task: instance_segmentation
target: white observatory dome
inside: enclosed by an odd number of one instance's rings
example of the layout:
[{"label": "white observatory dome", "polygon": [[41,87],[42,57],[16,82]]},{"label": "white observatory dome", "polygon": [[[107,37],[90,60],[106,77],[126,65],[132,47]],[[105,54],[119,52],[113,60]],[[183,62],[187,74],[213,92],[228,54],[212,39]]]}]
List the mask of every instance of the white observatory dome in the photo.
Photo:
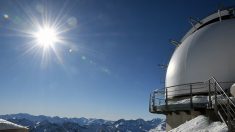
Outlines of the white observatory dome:
[{"label": "white observatory dome", "polygon": [[[192,83],[199,82],[203,82],[207,80],[212,76],[216,78],[220,82],[226,82],[235,81],[235,21],[233,12],[231,10],[226,10],[220,11],[207,17],[196,24],[185,36],[182,40],[180,45],[176,48],[171,58],[167,69],[165,86],[167,87],[176,85]],[[169,93],[173,96],[177,96],[181,94],[188,94],[184,92],[182,93],[176,91],[175,93]],[[205,92],[208,90],[204,89],[204,90],[196,92]],[[175,87],[172,89],[177,90],[179,87]]]}]

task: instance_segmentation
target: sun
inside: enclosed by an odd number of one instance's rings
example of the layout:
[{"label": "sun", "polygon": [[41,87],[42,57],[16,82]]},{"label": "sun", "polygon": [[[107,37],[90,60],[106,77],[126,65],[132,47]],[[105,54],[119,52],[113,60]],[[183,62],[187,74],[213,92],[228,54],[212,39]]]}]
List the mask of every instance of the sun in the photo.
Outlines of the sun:
[{"label": "sun", "polygon": [[[77,28],[77,18],[74,16],[70,16],[66,10],[64,4],[62,10],[57,10],[57,7],[52,9],[48,2],[37,3],[36,6],[36,10],[30,7],[35,7],[35,6],[29,6],[23,7],[24,13],[17,21],[17,23],[15,19],[9,19],[15,16],[8,16],[8,14],[4,14],[3,18],[8,19],[8,22],[12,21],[14,25],[9,29],[11,29],[20,33],[16,35],[26,39],[25,43],[23,43],[24,55],[32,55],[36,61],[41,60],[41,65],[44,69],[51,61],[60,64],[64,64],[63,55],[67,52],[71,53],[78,46],[74,42],[71,35],[70,31]],[[21,21],[22,18],[22,23]]]},{"label": "sun", "polygon": [[42,27],[40,27],[38,31],[33,35],[35,39],[37,44],[41,47],[45,49],[47,49],[54,46],[59,40],[58,36],[58,32],[52,27],[46,26]]}]

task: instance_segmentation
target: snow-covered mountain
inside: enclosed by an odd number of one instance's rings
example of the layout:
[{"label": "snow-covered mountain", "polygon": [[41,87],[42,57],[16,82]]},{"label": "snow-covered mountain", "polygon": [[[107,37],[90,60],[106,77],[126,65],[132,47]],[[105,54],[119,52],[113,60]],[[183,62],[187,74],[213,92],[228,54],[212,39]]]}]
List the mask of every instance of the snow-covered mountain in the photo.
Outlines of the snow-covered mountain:
[{"label": "snow-covered mountain", "polygon": [[164,121],[160,123],[157,127],[154,128],[149,130],[149,132],[165,132],[166,130],[166,122],[164,119]]},{"label": "snow-covered mountain", "polygon": [[152,120],[146,121],[142,119],[132,120],[126,120],[122,119],[115,121],[110,121],[101,119],[97,119],[77,118],[66,118],[43,116],[45,115],[36,116],[25,114],[19,113],[21,114],[0,115],[0,119],[4,119],[9,121],[23,126],[27,126],[29,128],[30,132],[41,132],[45,131],[50,132],[76,132],[80,131],[85,132],[93,132],[97,131],[108,132],[119,132],[117,131],[124,132],[146,132],[152,129],[157,128],[161,128],[163,132],[165,129],[165,119],[163,119],[157,118]]}]

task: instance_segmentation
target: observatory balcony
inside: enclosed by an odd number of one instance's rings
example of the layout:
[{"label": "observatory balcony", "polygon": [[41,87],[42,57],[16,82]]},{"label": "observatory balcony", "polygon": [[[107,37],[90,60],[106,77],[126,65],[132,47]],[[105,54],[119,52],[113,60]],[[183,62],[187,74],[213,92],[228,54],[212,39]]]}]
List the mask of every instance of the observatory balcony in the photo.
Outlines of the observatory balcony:
[{"label": "observatory balcony", "polygon": [[[158,89],[154,91],[150,94],[149,111],[152,113],[163,114],[167,114],[171,112],[183,111],[187,111],[201,109],[211,109],[215,108],[211,105],[215,103],[215,91],[216,91],[214,87],[215,86],[215,82],[211,82],[208,81],[204,82],[200,82],[185,84],[177,85],[160,89]],[[220,86],[230,86],[235,82],[219,82]],[[229,93],[229,89],[221,89],[227,94],[225,95],[230,95]],[[217,93],[218,97],[220,97],[222,93]],[[221,92],[221,90],[217,90],[217,92]]]},{"label": "observatory balcony", "polygon": [[[205,89],[204,85],[206,85],[202,82],[196,82],[198,83],[193,83],[177,85],[160,89],[153,91],[150,95],[150,99],[149,110],[151,113],[166,114],[170,112],[179,111],[185,111],[190,110],[194,108],[206,108],[208,102],[205,102],[204,99],[207,95],[206,92],[202,92],[195,94],[195,91],[197,91],[201,89]],[[200,97],[203,101],[204,102],[200,102]],[[199,97],[199,102],[198,100]]]}]

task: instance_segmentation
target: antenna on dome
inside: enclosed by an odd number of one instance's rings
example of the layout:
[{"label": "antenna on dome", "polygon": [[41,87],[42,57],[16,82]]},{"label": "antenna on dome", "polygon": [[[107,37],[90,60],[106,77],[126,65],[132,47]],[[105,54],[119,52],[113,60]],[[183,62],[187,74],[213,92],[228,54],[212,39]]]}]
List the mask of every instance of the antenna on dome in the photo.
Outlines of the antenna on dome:
[{"label": "antenna on dome", "polygon": [[222,21],[220,9],[218,11],[219,21],[221,22]]},{"label": "antenna on dome", "polygon": [[169,42],[177,47],[181,44],[181,42],[171,39],[170,38]]},{"label": "antenna on dome", "polygon": [[164,70],[167,69],[168,65],[164,64],[158,64],[158,67]]},{"label": "antenna on dome", "polygon": [[221,10],[225,8],[224,7],[223,4],[219,4],[218,7],[218,11],[217,11],[219,18],[220,23],[222,20],[221,14]]},{"label": "antenna on dome", "polygon": [[161,84],[165,84],[165,73],[167,69],[168,65],[164,64],[158,64],[159,69],[160,69],[164,72],[163,76],[161,76],[159,77],[160,83]]},{"label": "antenna on dome", "polygon": [[197,28],[195,26],[196,24],[200,24],[201,26],[202,22],[199,21],[201,20],[191,17],[189,19],[190,24],[195,28]]}]

